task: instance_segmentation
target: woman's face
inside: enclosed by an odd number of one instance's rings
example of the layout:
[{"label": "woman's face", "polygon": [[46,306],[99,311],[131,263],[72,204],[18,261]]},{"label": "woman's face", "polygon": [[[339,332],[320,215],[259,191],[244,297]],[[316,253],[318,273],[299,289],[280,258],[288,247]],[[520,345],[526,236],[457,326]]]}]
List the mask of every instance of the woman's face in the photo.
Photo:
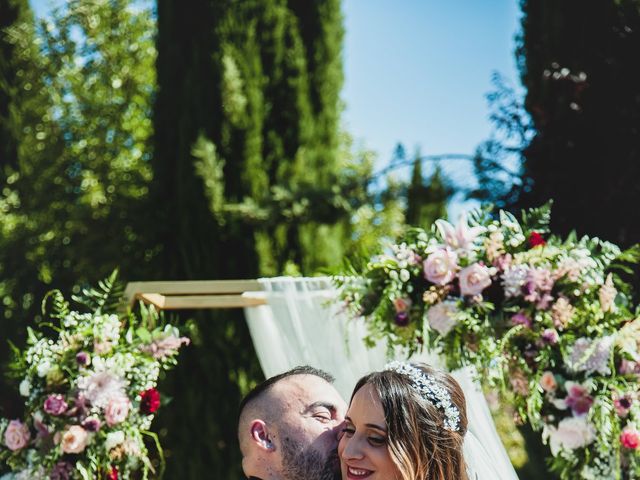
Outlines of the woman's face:
[{"label": "woman's face", "polygon": [[365,384],[354,396],[346,416],[344,433],[340,441],[338,449],[341,463],[342,480],[395,480],[400,478],[399,471],[393,462],[389,453],[387,441],[387,431],[383,408],[377,394],[370,384]]}]

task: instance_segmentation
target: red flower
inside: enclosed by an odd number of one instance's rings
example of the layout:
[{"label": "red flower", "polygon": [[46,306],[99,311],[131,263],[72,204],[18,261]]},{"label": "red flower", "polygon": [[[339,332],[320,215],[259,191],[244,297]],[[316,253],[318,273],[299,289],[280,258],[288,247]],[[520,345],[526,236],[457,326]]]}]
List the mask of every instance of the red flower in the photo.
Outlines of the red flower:
[{"label": "red flower", "polygon": [[634,450],[638,449],[640,445],[640,432],[630,427],[626,427],[622,432],[620,436],[620,440],[623,447]]},{"label": "red flower", "polygon": [[529,240],[529,244],[530,248],[533,248],[546,245],[546,241],[540,233],[534,231],[530,233]]},{"label": "red flower", "polygon": [[114,466],[113,465],[111,469],[107,474],[107,480],[118,480],[118,471],[116,467]]},{"label": "red flower", "polygon": [[142,413],[146,414],[150,414],[154,413],[159,409],[160,405],[160,394],[155,388],[151,388],[141,393],[140,409]]}]

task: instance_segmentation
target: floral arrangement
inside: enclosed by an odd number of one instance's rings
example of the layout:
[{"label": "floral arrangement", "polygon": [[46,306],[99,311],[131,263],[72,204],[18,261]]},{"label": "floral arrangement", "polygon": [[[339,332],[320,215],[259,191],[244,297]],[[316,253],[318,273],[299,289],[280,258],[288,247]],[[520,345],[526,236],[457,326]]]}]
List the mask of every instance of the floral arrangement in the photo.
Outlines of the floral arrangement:
[{"label": "floral arrangement", "polygon": [[[46,479],[57,480],[130,479],[135,473],[146,479],[155,470],[144,437],[156,446],[162,460],[162,451],[157,437],[150,429],[154,415],[160,407],[160,394],[156,388],[160,372],[175,365],[179,347],[189,343],[173,326],[157,326],[159,318],[156,313],[141,306],[140,322],[132,313],[123,314],[107,313],[107,298],[114,293],[113,278],[102,283],[103,291],[90,291],[82,303],[93,307],[89,314],[71,310],[59,291],[53,293],[54,312],[51,316],[55,322],[42,324],[43,331],[28,330],[28,348],[24,351],[15,350],[16,358],[12,366],[14,373],[20,376],[19,392],[25,400],[25,415],[23,419],[0,420],[0,458],[13,470],[9,478],[29,480]],[[45,336],[44,330],[52,331],[55,335]]]},{"label": "floral arrangement", "polygon": [[462,217],[456,226],[439,219],[430,231],[414,228],[389,249],[338,280],[345,303],[353,314],[365,317],[370,328],[369,342],[387,339],[392,348],[405,347],[409,353],[425,348],[438,350],[452,369],[468,365],[475,366],[484,385],[511,391],[521,419],[530,423],[551,447],[550,468],[564,479],[640,478],[639,450],[640,446],[640,320],[632,305],[630,286],[621,279],[637,259],[637,249],[622,252],[616,245],[593,238],[559,238],[549,234],[550,206],[524,212],[520,221],[505,211],[494,214],[487,208]]}]

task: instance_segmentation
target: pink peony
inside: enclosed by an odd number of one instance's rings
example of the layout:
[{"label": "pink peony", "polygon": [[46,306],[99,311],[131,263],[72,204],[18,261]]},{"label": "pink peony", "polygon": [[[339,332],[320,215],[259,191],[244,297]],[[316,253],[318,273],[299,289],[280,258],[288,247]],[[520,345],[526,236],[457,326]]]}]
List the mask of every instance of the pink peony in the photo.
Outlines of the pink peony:
[{"label": "pink peony", "polygon": [[573,412],[577,416],[585,415],[590,409],[594,402],[593,397],[590,396],[588,391],[585,387],[578,383],[567,381],[565,385],[568,395],[565,399],[566,404]]},{"label": "pink peony", "polygon": [[630,427],[626,427],[622,432],[620,436],[620,441],[623,447],[628,449],[637,450],[640,445],[640,432],[634,428]]},{"label": "pink peony", "polygon": [[460,290],[462,295],[474,296],[482,293],[483,290],[491,285],[491,278],[489,270],[486,266],[476,263],[465,268],[459,273]]},{"label": "pink peony", "polygon": [[89,437],[87,431],[80,426],[74,425],[67,428],[63,434],[61,440],[61,448],[64,453],[76,454],[84,451],[88,443]]},{"label": "pink peony", "polygon": [[104,414],[106,422],[109,426],[112,426],[123,422],[127,417],[131,406],[129,399],[125,396],[116,396],[109,401],[105,409]]},{"label": "pink peony", "polygon": [[554,375],[551,371],[545,371],[540,380],[540,384],[545,392],[554,392],[557,388],[557,382]]},{"label": "pink peony", "polygon": [[584,447],[595,441],[595,428],[589,423],[585,417],[569,417],[564,419],[558,424],[557,428],[553,427],[548,427],[546,434],[550,440],[551,453],[555,456],[563,449],[569,451]]},{"label": "pink peony", "polygon": [[448,249],[439,249],[429,255],[423,263],[424,275],[427,280],[437,285],[444,285],[451,282],[454,278],[458,267],[457,262],[457,257],[456,253]]},{"label": "pink peony", "polygon": [[4,432],[4,444],[12,451],[16,451],[26,447],[30,439],[29,427],[18,420],[11,420],[9,423]]},{"label": "pink peony", "polygon": [[442,335],[446,335],[457,323],[455,316],[458,310],[455,302],[448,301],[444,301],[429,308],[427,312],[427,320],[430,327],[438,332]]},{"label": "pink peony", "polygon": [[67,410],[68,406],[63,396],[59,394],[53,394],[48,396],[44,403],[44,411],[49,414],[55,416],[59,416],[63,414]]}]

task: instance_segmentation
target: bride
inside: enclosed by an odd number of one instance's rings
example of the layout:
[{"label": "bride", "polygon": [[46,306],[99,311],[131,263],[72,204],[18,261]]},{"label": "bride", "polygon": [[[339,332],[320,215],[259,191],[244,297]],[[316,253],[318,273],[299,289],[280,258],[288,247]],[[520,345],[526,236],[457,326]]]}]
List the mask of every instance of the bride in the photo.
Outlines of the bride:
[{"label": "bride", "polygon": [[393,362],[382,371],[371,373],[360,379],[354,389],[345,421],[345,425],[338,449],[343,480],[468,480],[467,467],[464,460],[463,447],[467,424],[465,398],[461,388],[454,378],[448,374],[423,364],[413,364]]}]

